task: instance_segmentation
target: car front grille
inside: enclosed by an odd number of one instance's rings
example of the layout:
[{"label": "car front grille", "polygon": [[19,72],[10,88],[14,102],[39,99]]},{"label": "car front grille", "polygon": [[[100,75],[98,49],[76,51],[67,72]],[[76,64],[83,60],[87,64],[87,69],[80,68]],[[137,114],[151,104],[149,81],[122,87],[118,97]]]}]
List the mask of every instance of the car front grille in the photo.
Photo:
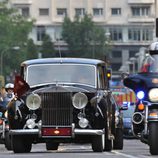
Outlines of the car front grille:
[{"label": "car front grille", "polygon": [[57,92],[55,93],[44,93],[41,95],[42,101],[42,126],[70,126],[72,123],[73,118],[72,114],[73,108],[71,99],[72,93],[64,92]]}]

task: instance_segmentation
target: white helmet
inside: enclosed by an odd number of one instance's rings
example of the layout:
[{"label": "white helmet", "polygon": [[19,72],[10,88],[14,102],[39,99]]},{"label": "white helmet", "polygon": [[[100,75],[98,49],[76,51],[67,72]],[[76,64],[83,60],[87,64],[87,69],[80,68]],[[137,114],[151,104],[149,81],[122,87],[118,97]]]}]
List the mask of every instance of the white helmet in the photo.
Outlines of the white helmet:
[{"label": "white helmet", "polygon": [[158,42],[153,42],[149,47],[149,52],[152,51],[158,51]]},{"label": "white helmet", "polygon": [[7,90],[10,89],[14,89],[14,84],[10,83],[7,83],[5,86],[6,91]]}]

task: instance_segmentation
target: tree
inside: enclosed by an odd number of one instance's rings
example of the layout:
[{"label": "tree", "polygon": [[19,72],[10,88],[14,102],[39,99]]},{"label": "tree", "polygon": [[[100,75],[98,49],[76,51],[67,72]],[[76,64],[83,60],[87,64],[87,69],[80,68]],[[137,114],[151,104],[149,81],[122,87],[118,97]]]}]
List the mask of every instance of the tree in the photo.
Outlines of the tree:
[{"label": "tree", "polygon": [[[9,7],[8,2],[7,0],[0,2],[0,46],[0,56],[5,59],[5,62],[0,64],[2,64],[5,65],[4,70],[2,76],[3,74],[8,75],[12,71],[14,71],[20,63],[26,56],[25,54],[20,54],[23,52],[24,53],[26,49],[25,49],[28,37],[28,34],[31,32],[33,25],[34,20],[29,20],[29,21],[21,15],[20,15],[16,9]],[[15,47],[19,46],[21,53],[19,54],[18,54],[12,49]],[[16,55],[17,56],[19,57],[17,61]],[[13,53],[15,54],[10,54]]]},{"label": "tree", "polygon": [[46,34],[43,39],[40,52],[42,53],[42,57],[44,58],[51,57],[55,57],[55,52],[53,42],[51,40],[50,36]]},{"label": "tree", "polygon": [[75,16],[74,21],[71,21],[69,17],[65,17],[62,27],[62,36],[65,41],[68,45],[68,49],[74,53],[69,54],[72,56],[85,57],[95,58],[99,58],[103,59],[107,51],[106,51],[108,48],[107,37],[105,36],[105,32],[106,33],[104,29],[98,26],[96,26],[92,20],[92,19],[91,15],[87,15],[87,14],[82,18],[76,17]]},{"label": "tree", "polygon": [[27,43],[27,49],[26,58],[29,59],[33,59],[38,58],[37,46],[35,45],[33,40],[31,39],[29,39]]}]

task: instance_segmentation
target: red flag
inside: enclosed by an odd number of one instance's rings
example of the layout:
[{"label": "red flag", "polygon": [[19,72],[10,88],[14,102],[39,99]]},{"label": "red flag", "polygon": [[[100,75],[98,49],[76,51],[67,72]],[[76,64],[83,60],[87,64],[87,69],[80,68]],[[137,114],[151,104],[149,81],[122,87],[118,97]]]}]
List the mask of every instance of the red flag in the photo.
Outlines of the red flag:
[{"label": "red flag", "polygon": [[31,88],[29,86],[21,76],[15,76],[14,87],[14,94],[18,96],[19,97],[29,90]]}]

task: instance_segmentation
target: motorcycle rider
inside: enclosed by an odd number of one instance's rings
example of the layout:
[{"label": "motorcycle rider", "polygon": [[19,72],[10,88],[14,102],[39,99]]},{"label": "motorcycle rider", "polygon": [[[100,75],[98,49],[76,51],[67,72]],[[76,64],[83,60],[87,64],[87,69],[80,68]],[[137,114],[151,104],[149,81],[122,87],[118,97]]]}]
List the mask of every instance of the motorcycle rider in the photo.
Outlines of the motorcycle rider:
[{"label": "motorcycle rider", "polygon": [[149,54],[146,54],[145,58],[142,63],[142,67],[140,71],[136,74],[130,74],[129,76],[125,76],[124,81],[124,85],[134,91],[136,95],[138,100],[136,103],[136,108],[134,113],[132,117],[132,131],[137,138],[141,140],[141,142],[148,144],[149,146],[150,153],[153,155],[158,155],[158,149],[157,151],[158,141],[158,134],[157,136],[158,130],[158,42],[154,42],[149,46],[148,53]]},{"label": "motorcycle rider", "polygon": [[1,98],[0,107],[0,111],[3,112],[6,110],[7,106],[8,103],[13,99],[14,95],[14,84],[11,83],[7,83],[5,86],[5,91],[6,91]]},{"label": "motorcycle rider", "polygon": [[152,43],[149,47],[149,48],[147,56],[144,60],[142,65],[141,72],[152,73],[157,73],[158,71],[158,54],[157,56],[158,50],[158,42],[156,42]]}]

